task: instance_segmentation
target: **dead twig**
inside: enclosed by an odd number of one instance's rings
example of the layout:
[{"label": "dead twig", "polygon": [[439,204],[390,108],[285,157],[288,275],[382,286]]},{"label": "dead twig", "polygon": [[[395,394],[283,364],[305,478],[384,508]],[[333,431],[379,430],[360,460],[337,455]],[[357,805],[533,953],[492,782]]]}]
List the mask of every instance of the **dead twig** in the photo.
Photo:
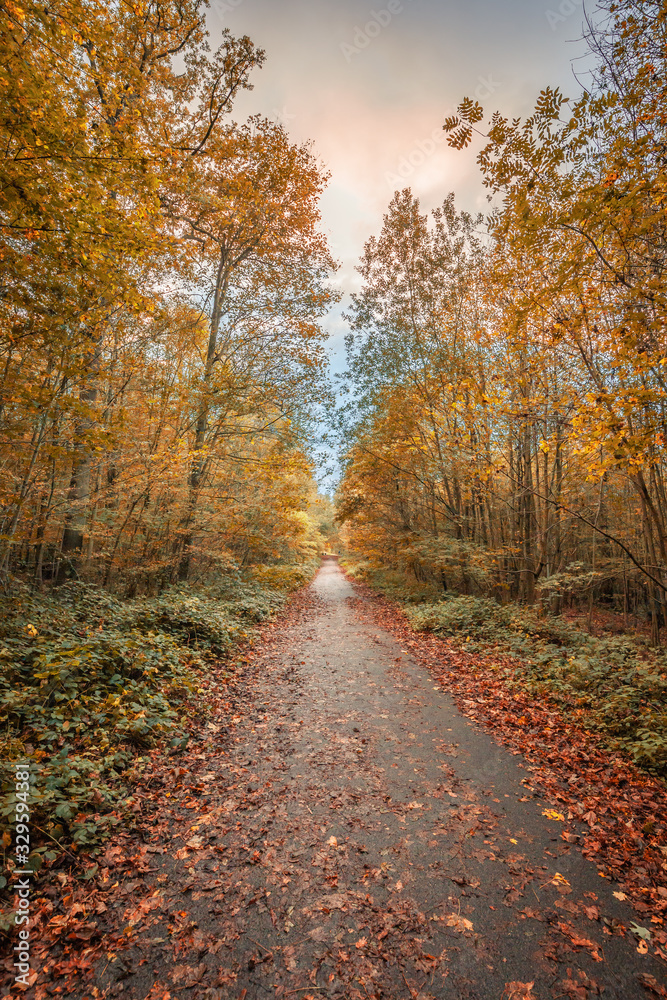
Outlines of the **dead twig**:
[{"label": "dead twig", "polygon": [[290,991],[284,994],[285,997],[295,995],[300,993],[318,991],[323,992],[327,987],[315,987],[311,986],[307,987]]},{"label": "dead twig", "polygon": [[62,851],[68,855],[74,860],[78,862],[79,860],[69,851],[57,840],[45,831],[38,826],[31,820],[31,826],[37,830],[58,846]]},{"label": "dead twig", "polygon": [[265,952],[269,955],[273,955],[273,950],[267,948],[257,941],[249,936],[247,936],[249,941],[250,941],[256,945]]},{"label": "dead twig", "polygon": [[405,975],[401,969],[401,975],[404,981],[409,993],[411,998],[413,998],[417,995],[417,991],[414,990],[409,984]]}]

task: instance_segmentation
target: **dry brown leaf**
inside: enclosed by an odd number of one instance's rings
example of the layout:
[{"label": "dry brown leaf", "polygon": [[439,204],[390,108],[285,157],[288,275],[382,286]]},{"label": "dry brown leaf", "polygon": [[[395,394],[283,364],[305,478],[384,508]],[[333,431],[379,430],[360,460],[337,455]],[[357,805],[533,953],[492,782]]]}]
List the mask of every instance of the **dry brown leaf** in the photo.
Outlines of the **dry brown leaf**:
[{"label": "dry brown leaf", "polygon": [[639,981],[644,988],[655,996],[665,999],[667,996],[667,989],[658,982],[654,976],[646,973],[641,973],[638,977]]},{"label": "dry brown leaf", "polygon": [[533,992],[534,982],[524,983],[517,981],[506,983],[502,1000],[536,1000],[536,996]]},{"label": "dry brown leaf", "polygon": [[473,925],[471,921],[456,914],[452,914],[444,917],[444,923],[448,926],[462,933],[466,931],[473,931]]}]

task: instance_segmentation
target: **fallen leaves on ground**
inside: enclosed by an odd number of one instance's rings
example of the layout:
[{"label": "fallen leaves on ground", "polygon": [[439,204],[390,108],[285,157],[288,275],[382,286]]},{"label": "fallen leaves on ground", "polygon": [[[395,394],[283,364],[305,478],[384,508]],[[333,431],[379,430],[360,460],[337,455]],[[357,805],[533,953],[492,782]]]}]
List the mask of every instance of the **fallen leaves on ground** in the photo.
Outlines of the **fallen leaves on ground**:
[{"label": "fallen leaves on ground", "polygon": [[443,918],[443,922],[449,927],[453,928],[457,931],[463,933],[473,931],[473,925],[471,921],[456,914],[451,914]]},{"label": "fallen leaves on ground", "polygon": [[667,988],[659,983],[652,974],[640,973],[638,979],[641,984],[652,996],[662,998],[667,998]]},{"label": "fallen leaves on ground", "polygon": [[[318,708],[317,693],[322,674],[302,672],[304,644],[316,636],[308,623],[319,610],[315,597],[301,595],[282,622],[265,626],[261,650],[246,659],[242,673],[220,689],[211,682],[210,695],[218,710],[179,759],[158,759],[133,796],[142,808],[137,831],[123,832],[94,860],[95,874],[83,883],[65,868],[52,892],[35,897],[35,1000],[67,995],[96,1000],[123,994],[155,1000],[238,1000],[258,996],[258,984],[271,987],[275,999],[330,996],[336,1000],[379,1000],[382,995],[432,1000],[446,977],[453,988],[458,958],[474,951],[485,976],[494,963],[509,920],[528,921],[542,969],[530,969],[531,980],[563,978],[565,964],[600,962],[605,934],[625,934],[620,922],[604,924],[593,892],[575,899],[576,886],[555,870],[556,860],[532,867],[521,854],[530,832],[514,828],[497,835],[496,813],[437,756],[436,777],[420,784],[411,755],[423,737],[407,707],[369,734],[367,710],[342,718],[337,686],[354,682],[357,666],[338,653],[344,664]],[[405,765],[395,800],[391,798],[378,755],[359,760],[360,745],[371,748],[394,731]],[[596,995],[596,981],[576,967],[557,987],[574,1000]],[[416,885],[419,867],[429,857],[438,888],[435,908]],[[503,1000],[538,1000],[531,981],[507,982]],[[605,822],[604,800],[583,802],[590,824]],[[646,911],[635,928],[650,928],[652,944],[660,943],[661,925]],[[488,864],[502,875],[496,887],[475,876],[475,866]],[[141,977],[153,969],[163,987],[148,992]],[[644,937],[626,935],[625,950],[646,944]],[[503,967],[496,965],[498,999],[503,989]],[[400,695],[406,707],[420,682]],[[569,819],[570,804],[559,798],[558,806]],[[401,644],[415,652],[410,635],[404,634]],[[550,905],[528,897],[528,886]],[[450,684],[439,664],[442,688]],[[449,746],[442,731],[435,745]],[[382,849],[372,843],[382,830]]]},{"label": "fallen leaves on ground", "polygon": [[534,982],[525,983],[517,981],[506,984],[503,994],[502,1000],[536,1000],[536,996],[533,992]]},{"label": "fallen leaves on ground", "polygon": [[667,962],[667,789],[662,781],[643,772],[622,755],[605,750],[582,725],[576,709],[569,718],[544,699],[539,701],[508,685],[504,667],[518,668],[518,662],[507,656],[471,654],[461,651],[453,641],[413,631],[398,605],[355,580],[355,586],[364,599],[353,602],[361,616],[391,633],[405,652],[431,671],[441,689],[452,694],[462,714],[493,731],[494,737],[528,760],[532,777],[523,783],[530,794],[545,794],[557,808],[544,811],[548,818],[569,823],[561,835],[564,841],[578,845],[586,857],[595,861],[601,873],[622,885],[616,898],[629,900],[641,918],[652,920],[652,945],[656,954]]}]

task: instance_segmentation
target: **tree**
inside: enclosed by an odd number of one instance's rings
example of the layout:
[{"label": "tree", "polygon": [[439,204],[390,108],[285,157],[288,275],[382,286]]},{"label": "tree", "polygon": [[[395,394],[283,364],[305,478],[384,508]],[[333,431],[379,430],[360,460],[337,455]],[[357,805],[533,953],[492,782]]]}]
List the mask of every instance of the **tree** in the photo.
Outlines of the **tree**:
[{"label": "tree", "polygon": [[[342,512],[353,516],[345,495],[370,436],[393,421],[396,443],[390,461],[400,466],[399,493],[411,482],[407,497],[418,548],[428,548],[432,571],[437,562],[432,540],[440,535],[439,521],[415,518],[415,500],[435,485],[436,504],[452,518],[449,529],[490,556],[493,569],[478,586],[493,586],[529,602],[543,594],[555,611],[566,594],[621,589],[627,609],[629,566],[635,575],[632,584],[651,609],[655,642],[667,585],[665,462],[665,295],[665,65],[667,10],[663,2],[601,3],[598,21],[588,23],[588,41],[598,63],[581,98],[571,103],[557,90],[545,88],[528,120],[510,120],[497,111],[488,121],[480,104],[466,98],[444,125],[452,146],[462,148],[482,137],[478,161],[495,206],[487,221],[488,236],[471,287],[481,290],[479,353],[457,341],[455,354],[429,351],[419,361],[415,345],[424,343],[434,300],[449,287],[450,273],[418,251],[413,257],[409,307],[405,274],[387,269],[388,307],[382,313],[403,353],[399,355],[387,338],[377,341],[378,387],[363,413],[364,429],[355,441],[342,490]],[[447,441],[447,474],[434,478],[425,431],[429,411],[436,413],[437,436]],[[410,462],[406,460],[395,387],[399,384],[410,415]],[[386,235],[391,254],[404,254],[406,242],[396,227]],[[377,315],[369,309],[353,318],[366,330],[373,330]],[[451,330],[450,296],[434,328]],[[352,373],[367,400],[365,378],[353,366]],[[418,435],[423,436],[421,467],[416,464]],[[428,244],[424,223],[420,223],[419,247]],[[376,457],[370,475],[379,477],[380,460]],[[372,255],[380,262],[379,244],[372,244]],[[463,296],[468,311],[475,294]]]},{"label": "tree", "polygon": [[242,128],[234,127],[209,142],[206,152],[192,159],[180,190],[165,199],[179,239],[190,241],[197,252],[190,260],[190,273],[210,304],[209,332],[198,385],[191,468],[189,473],[190,505],[185,522],[180,576],[187,578],[192,534],[200,492],[210,468],[213,451],[228,422],[250,405],[264,407],[274,421],[277,415],[295,411],[297,402],[304,399],[303,373],[321,369],[323,361],[319,347],[321,336],[317,321],[333,297],[325,282],[334,265],[322,236],[316,231],[319,218],[317,202],[326,180],[307,147],[291,145],[283,129],[258,117]]},{"label": "tree", "polygon": [[[147,287],[166,252],[159,190],[169,173],[206,143],[239,88],[247,86],[249,70],[263,60],[247,38],[237,40],[224,33],[222,46],[212,59],[205,54],[204,6],[196,0],[164,0],[112,9],[87,0],[46,4],[2,4],[2,68],[4,155],[0,169],[0,219],[5,282],[2,301],[7,361],[10,367],[23,343],[39,338],[45,350],[68,359],[54,395],[75,384],[74,406],[78,414],[73,446],[69,511],[63,537],[64,551],[78,551],[82,541],[82,511],[89,489],[101,344],[112,335],[114,317],[121,308],[136,312],[152,308]],[[18,485],[9,535],[13,534],[35,464],[27,455],[26,472]]]},{"label": "tree", "polygon": [[[88,0],[58,0],[47,5],[0,3],[3,157],[0,161],[0,250],[4,264],[0,301],[0,456],[5,474],[1,488],[2,577],[28,567],[40,582],[64,569],[130,591],[159,588],[172,581],[182,560],[182,535],[189,531],[200,569],[256,557],[249,539],[271,521],[272,552],[296,553],[312,488],[312,466],[305,447],[308,405],[325,392],[321,318],[332,296],[325,284],[332,262],[318,229],[317,200],[326,178],[305,147],[292,146],[282,131],[257,118],[243,128],[229,124],[232,101],[264,58],[249,39],[223,34],[218,52],[208,51],[204,4],[196,0],[163,0],[108,8]],[[271,504],[283,504],[285,517],[272,510]]]}]

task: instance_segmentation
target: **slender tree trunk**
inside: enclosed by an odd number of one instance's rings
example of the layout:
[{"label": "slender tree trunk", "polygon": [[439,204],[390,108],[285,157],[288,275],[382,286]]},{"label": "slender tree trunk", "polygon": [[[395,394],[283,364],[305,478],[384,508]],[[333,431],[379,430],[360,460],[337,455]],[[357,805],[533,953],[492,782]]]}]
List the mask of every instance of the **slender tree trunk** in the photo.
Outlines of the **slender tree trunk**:
[{"label": "slender tree trunk", "polygon": [[226,255],[222,253],[218,267],[206,359],[203,376],[202,396],[195,427],[193,454],[188,481],[189,494],[187,511],[184,520],[181,556],[178,569],[178,579],[184,581],[188,579],[191,562],[191,549],[193,541],[193,530],[206,462],[205,449],[210,409],[210,384],[216,357],[219,328],[228,279],[225,271]]},{"label": "slender tree trunk", "polygon": [[60,583],[71,574],[77,572],[82,553],[84,536],[88,519],[88,510],[91,494],[91,483],[94,460],[89,438],[95,422],[91,412],[97,403],[99,390],[98,382],[101,346],[101,336],[95,340],[86,361],[86,382],[80,391],[79,398],[83,409],[89,411],[77,423],[74,434],[74,452],[71,477],[67,500],[68,504],[61,545],[61,552],[64,558],[60,564],[57,578]]}]

